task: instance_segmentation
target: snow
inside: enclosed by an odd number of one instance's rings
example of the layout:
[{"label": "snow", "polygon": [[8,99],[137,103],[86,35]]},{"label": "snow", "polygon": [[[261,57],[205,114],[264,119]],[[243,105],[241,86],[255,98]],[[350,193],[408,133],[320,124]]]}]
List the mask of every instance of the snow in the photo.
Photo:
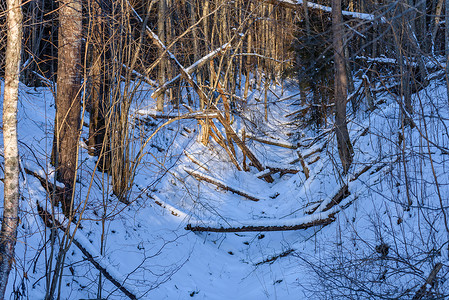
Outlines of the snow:
[{"label": "snow", "polygon": [[[345,11],[341,11],[343,15],[350,16],[357,19],[369,21],[380,20],[380,22],[385,23],[386,21],[385,17],[380,18],[372,14],[356,12]],[[307,3],[309,8],[318,9],[327,12],[332,12],[332,7],[327,6],[308,1]],[[302,5],[304,1],[300,0],[280,0],[278,1],[283,2],[295,5]]]},{"label": "snow", "polygon": [[[152,116],[154,101],[149,96],[155,88],[142,84],[146,92],[138,93],[132,108],[131,124],[136,127],[132,154],[142,153],[130,197],[130,205],[123,204],[112,194],[110,177],[94,169],[96,158],[89,156],[84,148],[80,148],[80,165],[75,203],[85,208],[78,230],[71,224],[70,232],[115,278],[141,299],[337,299],[340,292],[350,298],[369,299],[366,289],[393,298],[404,294],[406,299],[411,299],[437,262],[444,263],[438,287],[441,291],[448,290],[447,271],[448,260],[447,237],[440,201],[446,208],[449,194],[448,159],[445,149],[449,149],[446,86],[435,80],[425,89],[413,96],[416,128],[400,128],[401,111],[394,94],[378,94],[377,100],[384,99],[372,113],[362,107],[348,124],[351,138],[354,142],[354,163],[348,175],[342,175],[331,119],[327,129],[298,131],[285,116],[296,109],[297,90],[292,84],[287,90],[275,85],[271,87],[280,99],[269,93],[270,113],[267,123],[264,119],[264,104],[255,100],[264,93],[255,89],[232,125],[237,133],[243,126],[248,134],[264,133],[265,138],[300,146],[296,150],[247,140],[247,145],[264,166],[297,169],[297,174],[273,174],[273,184],[257,178],[261,173],[251,165],[248,172],[236,170],[225,151],[212,140],[207,147],[197,142],[199,128],[196,119],[182,118],[154,131],[167,120],[155,119],[153,125],[138,125],[137,119]],[[14,268],[8,287],[9,299],[14,299],[14,290],[22,293],[17,298],[44,299],[46,288],[47,262],[51,260],[50,232],[36,212],[37,203],[50,209],[50,201],[36,177],[22,173],[22,190],[21,221]],[[50,164],[54,111],[53,92],[46,88],[30,88],[20,85],[19,121],[20,153],[23,166],[54,182],[54,170]],[[67,252],[61,287],[61,299],[93,299],[97,297],[99,273],[73,243]],[[295,226],[330,217],[336,218],[332,224],[293,231],[221,233],[187,231],[187,225],[229,228],[249,226]],[[210,178],[260,199],[255,202],[196,179],[184,170]],[[124,294],[102,277],[102,298],[125,299]],[[322,211],[345,183],[351,194],[328,210]],[[306,178],[299,163],[289,164],[298,157],[298,150],[310,168],[310,177]],[[391,247],[385,259],[375,249],[382,241]],[[54,214],[63,225],[69,225],[57,206]],[[166,116],[177,117],[189,112],[169,109]],[[199,168],[185,153],[195,158],[205,168]],[[373,166],[355,179],[355,175],[369,165]],[[241,153],[235,146],[239,163],[244,159]],[[59,231],[54,251],[63,234]],[[83,128],[82,136],[86,137],[88,128]],[[384,271],[386,275],[385,282],[380,279]],[[413,203],[408,207],[408,196]]]}]

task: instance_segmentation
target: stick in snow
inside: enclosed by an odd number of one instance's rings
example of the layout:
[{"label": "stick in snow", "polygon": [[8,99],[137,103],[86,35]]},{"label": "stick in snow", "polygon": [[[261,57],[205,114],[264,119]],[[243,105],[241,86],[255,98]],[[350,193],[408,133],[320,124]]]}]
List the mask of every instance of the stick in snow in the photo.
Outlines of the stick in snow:
[{"label": "stick in snow", "polygon": [[219,180],[206,175],[192,169],[186,167],[184,169],[188,174],[192,176],[196,179],[201,181],[201,180],[212,184],[223,189],[244,197],[248,199],[256,202],[260,200],[259,198],[258,198],[254,195],[249,195],[251,194],[236,189]]},{"label": "stick in snow", "polygon": [[267,139],[261,138],[251,135],[247,135],[248,138],[255,141],[266,144],[271,145],[277,146],[290,149],[297,149],[298,147],[299,146],[285,141],[281,141],[272,139]]},{"label": "stick in snow", "polygon": [[282,258],[287,256],[293,252],[295,251],[292,249],[288,249],[290,250],[285,251],[278,255],[274,256],[272,256],[262,261],[256,263],[253,265],[258,266],[267,263],[271,264],[275,262],[277,259]]},{"label": "stick in snow", "polygon": [[209,171],[208,166],[197,159],[191,154],[185,150],[184,149],[184,153],[187,158],[188,158],[194,163],[205,170],[205,171]]}]

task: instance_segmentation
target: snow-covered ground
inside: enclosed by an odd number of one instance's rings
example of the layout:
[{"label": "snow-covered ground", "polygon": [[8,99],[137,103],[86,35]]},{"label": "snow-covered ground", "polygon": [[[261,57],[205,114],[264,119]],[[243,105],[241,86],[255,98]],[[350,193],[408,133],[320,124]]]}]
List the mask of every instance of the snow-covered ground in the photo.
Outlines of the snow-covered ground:
[{"label": "snow-covered ground", "polygon": [[[255,90],[233,118],[232,128],[239,133],[245,128],[247,145],[265,167],[293,170],[288,174],[273,173],[274,182],[268,183],[254,166],[250,165],[248,172],[238,171],[226,152],[212,138],[206,147],[198,141],[199,125],[195,119],[181,119],[164,127],[145,144],[143,159],[138,167],[128,205],[121,203],[112,193],[111,178],[94,169],[96,159],[80,148],[76,203],[85,208],[78,228],[71,224],[70,232],[74,237],[66,252],[60,292],[60,299],[124,299],[129,298],[98,271],[80,249],[79,244],[117,281],[138,299],[363,299],[391,298],[411,299],[425,283],[437,262],[443,265],[431,290],[448,294],[448,230],[446,221],[449,201],[448,196],[449,118],[446,88],[441,82],[434,82],[414,97],[414,128],[401,126],[399,97],[385,93],[377,95],[378,105],[374,111],[368,111],[363,99],[358,113],[349,115],[349,128],[354,147],[354,161],[348,175],[342,175],[332,124],[320,131],[299,129],[290,113],[298,109],[298,90],[292,85],[285,89],[273,85],[268,93],[268,121],[264,120],[264,92]],[[63,231],[59,231],[52,250],[51,235],[37,212],[37,203],[44,207],[50,205],[45,191],[36,178],[23,172],[21,176],[22,184],[21,220],[14,267],[9,283],[10,299],[44,299],[48,275],[54,266]],[[50,160],[54,115],[53,93],[47,88],[29,88],[21,85],[19,113],[20,154],[23,166],[53,181],[53,171]],[[131,157],[135,157],[140,147],[166,119],[144,118],[152,113],[155,105],[150,97],[152,90],[143,90],[136,97],[130,118],[134,137]],[[313,223],[327,218],[333,222],[326,226],[309,226],[305,229],[282,231],[226,232],[203,232],[186,230],[186,225],[225,229],[262,226],[285,227]],[[245,197],[195,178],[195,174],[220,183],[249,196]],[[346,185],[349,192],[333,206],[333,200]],[[242,164],[244,157],[235,144],[238,162]],[[82,135],[85,139],[89,128],[85,126]],[[60,216],[63,227],[70,226]],[[309,171],[307,175],[300,156]],[[225,134],[225,130],[217,123],[217,127]]]}]

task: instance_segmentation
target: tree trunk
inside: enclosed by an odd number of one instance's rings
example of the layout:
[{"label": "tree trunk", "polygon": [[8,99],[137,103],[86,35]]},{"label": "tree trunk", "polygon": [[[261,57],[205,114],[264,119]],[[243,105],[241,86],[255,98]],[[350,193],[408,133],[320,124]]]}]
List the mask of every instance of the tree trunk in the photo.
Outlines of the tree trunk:
[{"label": "tree trunk", "polygon": [[446,65],[446,82],[447,92],[448,102],[449,100],[449,0],[446,0],[445,7],[445,45]]},{"label": "tree trunk", "polygon": [[[251,56],[247,56],[245,59],[245,80],[244,97],[245,101],[247,99],[250,86],[250,79],[252,71],[253,71],[252,66],[252,61]],[[252,51],[252,40],[253,30],[252,30],[247,33],[247,53],[251,53]],[[248,7],[249,7],[249,12],[252,13],[254,9],[252,4],[250,3]]]},{"label": "tree trunk", "polygon": [[435,51],[435,44],[436,38],[440,24],[441,19],[441,15],[443,6],[444,0],[438,0],[435,11],[434,28],[433,26],[432,37],[431,45],[432,47],[432,53],[436,52]]},{"label": "tree trunk", "polygon": [[[164,44],[165,40],[164,36],[165,32],[165,28],[166,8],[166,0],[160,0],[158,8],[158,20],[157,25],[158,37]],[[158,79],[160,85],[164,84],[165,80],[166,60],[162,59],[159,64]],[[165,95],[163,92],[158,98],[156,107],[157,111],[163,111],[164,107]],[[163,49],[159,49],[159,56],[163,55]]]},{"label": "tree trunk", "polygon": [[19,162],[17,132],[17,113],[20,61],[22,41],[22,21],[21,0],[7,0],[7,43],[5,69],[5,81],[3,107],[3,134],[4,156],[4,205],[2,225],[0,235],[0,299],[4,299],[8,278],[14,258],[14,252],[16,241],[18,220],[19,198]]},{"label": "tree trunk", "polygon": [[92,39],[92,57],[91,74],[90,97],[90,111],[89,134],[88,144],[89,148],[89,155],[98,156],[99,161],[97,167],[101,170],[108,170],[110,163],[108,139],[106,137],[106,116],[109,109],[109,98],[110,80],[108,64],[110,53],[106,35],[107,30],[104,18],[104,12],[97,1],[91,1],[91,7],[92,17],[90,26]]},{"label": "tree trunk", "polygon": [[353,148],[350,140],[346,122],[347,87],[348,85],[344,52],[343,35],[343,29],[341,3],[341,0],[332,0],[332,22],[333,40],[334,54],[335,76],[335,88],[334,92],[335,110],[335,118],[336,134],[339,154],[343,168],[343,173],[347,173],[352,162]]},{"label": "tree trunk", "polygon": [[80,73],[81,67],[81,45],[82,23],[82,9],[81,0],[63,0],[60,2],[59,15],[58,54],[57,89],[56,102],[56,114],[54,138],[54,142],[52,154],[52,162],[55,166],[57,179],[65,185],[64,195],[62,195],[62,209],[67,216],[72,215],[72,194],[74,185],[77,166],[77,158],[80,124],[80,88],[81,78]]}]

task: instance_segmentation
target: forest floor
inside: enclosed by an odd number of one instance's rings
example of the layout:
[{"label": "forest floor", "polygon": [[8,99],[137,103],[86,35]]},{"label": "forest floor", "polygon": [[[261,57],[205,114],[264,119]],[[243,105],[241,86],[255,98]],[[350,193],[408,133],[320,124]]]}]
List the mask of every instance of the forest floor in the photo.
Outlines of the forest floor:
[{"label": "forest floor", "polygon": [[[79,228],[70,230],[75,239],[66,252],[61,288],[61,299],[127,299],[123,288],[138,299],[285,299],[392,298],[411,299],[425,286],[425,296],[440,295],[449,289],[446,279],[449,270],[448,229],[445,225],[449,198],[449,164],[448,101],[444,84],[435,80],[426,88],[413,96],[415,126],[401,126],[401,111],[397,95],[385,93],[376,94],[376,107],[371,111],[361,98],[357,112],[348,114],[348,126],[354,149],[354,160],[348,175],[342,175],[332,120],[320,130],[305,129],[295,113],[301,109],[298,90],[293,83],[285,86],[271,85],[265,102],[264,91],[254,90],[245,102],[236,107],[231,126],[267,171],[259,171],[235,144],[236,160],[243,170],[245,160],[248,171],[239,171],[226,151],[211,138],[207,147],[199,142],[200,127],[195,119],[183,119],[164,126],[142,149],[145,154],[136,170],[128,206],[113,196],[110,176],[95,170],[96,158],[88,155],[86,148],[80,147],[77,192],[74,200],[83,210]],[[21,176],[22,188],[21,220],[14,267],[8,288],[12,299],[43,299],[47,288],[47,275],[64,232],[59,232],[52,250],[51,235],[37,212],[39,206],[50,209],[47,195],[39,180],[23,171]],[[22,85],[20,89],[19,120],[20,152],[23,170],[28,169],[53,182],[54,178],[50,158],[55,110],[53,94],[48,88],[29,88]],[[132,138],[129,157],[135,158],[141,146],[167,119],[155,118],[154,101],[149,97],[151,90],[142,88],[136,99],[129,117]],[[120,283],[121,290],[100,272],[98,266]],[[56,207],[55,212],[63,226],[69,226]],[[170,112],[174,116],[189,112],[184,108]],[[434,280],[428,276],[441,263]],[[87,138],[88,127],[83,126],[82,138]],[[218,130],[224,135],[226,131],[216,122]],[[265,181],[268,171],[274,182]]]}]

